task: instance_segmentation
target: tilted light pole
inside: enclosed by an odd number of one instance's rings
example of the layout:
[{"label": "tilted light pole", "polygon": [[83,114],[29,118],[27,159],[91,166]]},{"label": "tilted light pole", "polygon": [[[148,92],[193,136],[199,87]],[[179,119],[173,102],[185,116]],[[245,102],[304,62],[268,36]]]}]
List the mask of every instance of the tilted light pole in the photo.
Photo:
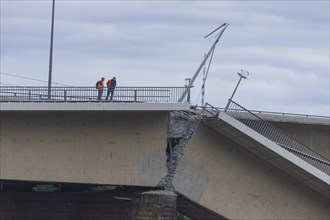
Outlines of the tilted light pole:
[{"label": "tilted light pole", "polygon": [[240,77],[238,82],[229,100],[228,101],[228,102],[224,110],[226,112],[230,104],[237,89],[242,79],[246,79],[249,74],[249,72],[242,68],[241,70],[242,71],[237,73]]},{"label": "tilted light pole", "polygon": [[228,26],[230,24],[224,23],[224,24],[217,28],[209,34],[208,35],[203,38],[205,38],[209,36],[215,32],[223,27],[224,27],[221,31],[217,36],[216,40],[205,57],[204,58],[193,77],[192,77],[190,82],[186,89],[185,89],[183,93],[179,99],[179,100],[177,101],[182,102],[184,98],[185,98],[187,94],[189,89],[190,89],[198,75],[202,68],[205,64],[206,61],[211,54],[213,50],[214,52],[215,47],[223,33]]},{"label": "tilted light pole", "polygon": [[51,34],[50,47],[50,51],[49,66],[49,70],[48,87],[48,99],[51,99],[51,95],[52,73],[52,66],[53,50],[53,40],[54,24],[54,20],[55,0],[53,0],[52,9],[52,13],[51,30]]}]

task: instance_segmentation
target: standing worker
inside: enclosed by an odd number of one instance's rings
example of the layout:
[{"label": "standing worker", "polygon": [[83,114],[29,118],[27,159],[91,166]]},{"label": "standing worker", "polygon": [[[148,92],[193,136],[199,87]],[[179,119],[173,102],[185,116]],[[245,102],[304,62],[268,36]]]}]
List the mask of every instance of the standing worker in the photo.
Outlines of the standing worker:
[{"label": "standing worker", "polygon": [[97,81],[96,86],[96,87],[98,90],[98,95],[97,100],[101,101],[101,97],[103,93],[104,86],[104,82],[105,78],[103,77],[102,76],[101,80]]},{"label": "standing worker", "polygon": [[106,99],[107,101],[110,93],[111,93],[110,101],[111,99],[112,101],[114,92],[116,85],[116,77],[114,77],[108,81],[107,84],[107,90],[108,88],[107,93]]}]

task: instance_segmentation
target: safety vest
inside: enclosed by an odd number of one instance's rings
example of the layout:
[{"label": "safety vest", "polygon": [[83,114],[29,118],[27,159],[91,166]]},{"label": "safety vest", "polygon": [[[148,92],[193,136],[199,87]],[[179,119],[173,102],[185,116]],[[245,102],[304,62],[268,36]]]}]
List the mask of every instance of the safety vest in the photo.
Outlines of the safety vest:
[{"label": "safety vest", "polygon": [[103,90],[104,86],[104,82],[103,81],[99,81],[99,87],[98,88],[100,91]]}]

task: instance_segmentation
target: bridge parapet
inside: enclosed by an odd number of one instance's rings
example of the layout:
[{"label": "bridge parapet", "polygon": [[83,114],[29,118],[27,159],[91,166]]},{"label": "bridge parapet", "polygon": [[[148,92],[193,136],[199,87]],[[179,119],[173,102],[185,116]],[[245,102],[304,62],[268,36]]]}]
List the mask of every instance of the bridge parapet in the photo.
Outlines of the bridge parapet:
[{"label": "bridge parapet", "polygon": [[98,90],[93,87],[53,87],[49,97],[48,92],[48,87],[0,87],[0,110],[3,111],[85,111],[161,111],[184,110],[189,110],[190,106],[188,95],[186,99],[178,101],[180,97],[185,90],[189,91],[189,87],[117,87],[114,93],[113,100],[105,100],[107,90],[105,87],[103,96],[101,100],[97,100]]},{"label": "bridge parapet", "polygon": [[[98,90],[94,87],[52,87],[50,91],[48,87],[39,87],[33,86],[27,87],[19,86],[15,87],[11,86],[2,86],[0,89],[0,101],[3,102],[15,101],[38,102],[42,101],[53,102],[65,102],[69,101],[84,102],[97,101]],[[126,102],[177,102],[182,94],[187,90],[189,91],[189,87],[116,87],[114,94],[113,101]],[[179,102],[189,102],[188,95],[184,99]],[[101,99],[102,102],[109,102],[110,100]],[[106,93],[107,87],[104,88],[104,93]]]}]

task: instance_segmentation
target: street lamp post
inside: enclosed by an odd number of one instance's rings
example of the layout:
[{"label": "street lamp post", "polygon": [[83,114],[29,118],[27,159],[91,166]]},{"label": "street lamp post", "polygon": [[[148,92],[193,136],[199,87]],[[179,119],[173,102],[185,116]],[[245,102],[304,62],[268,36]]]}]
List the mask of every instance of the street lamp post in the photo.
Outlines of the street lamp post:
[{"label": "street lamp post", "polygon": [[53,51],[53,40],[54,24],[55,0],[53,0],[52,5],[52,15],[51,28],[51,32],[50,49],[49,65],[49,69],[48,86],[48,99],[51,99],[51,92],[52,76],[52,67]]},{"label": "street lamp post", "polygon": [[240,77],[238,82],[229,100],[228,101],[228,102],[224,110],[226,112],[234,96],[234,94],[235,94],[238,87],[243,77],[243,79],[246,79],[249,74],[249,72],[242,68],[241,70],[242,71],[237,73]]}]

